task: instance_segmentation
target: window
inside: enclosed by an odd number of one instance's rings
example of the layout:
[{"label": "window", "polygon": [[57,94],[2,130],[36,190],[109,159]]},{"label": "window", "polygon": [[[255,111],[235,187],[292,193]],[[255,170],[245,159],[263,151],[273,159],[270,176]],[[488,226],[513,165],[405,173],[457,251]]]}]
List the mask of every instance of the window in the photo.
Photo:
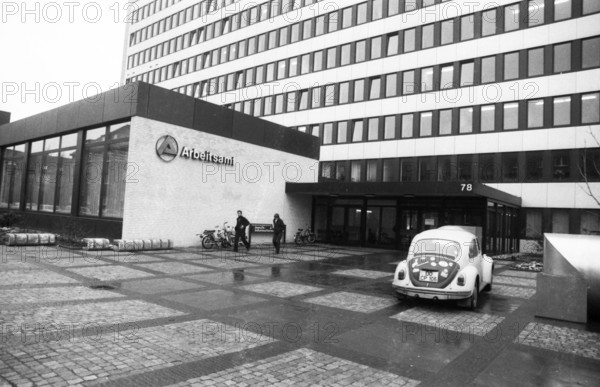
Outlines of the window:
[{"label": "window", "polygon": [[558,151],[552,151],[552,179],[555,181],[559,181],[568,180],[570,176],[570,162],[569,151],[560,150]]},{"label": "window", "polygon": [[461,181],[471,181],[473,178],[473,169],[474,165],[473,163],[473,159],[471,155],[459,155],[457,159],[458,173],[458,179]]},{"label": "window", "polygon": [[557,21],[571,18],[571,12],[572,4],[571,0],[554,0],[554,20]]},{"label": "window", "polygon": [[311,106],[312,108],[316,108],[321,107],[321,93],[322,89],[320,87],[316,87],[312,89],[312,97]]},{"label": "window", "polygon": [[365,96],[365,81],[363,80],[358,80],[354,81],[354,102],[359,102],[364,100]]},{"label": "window", "polygon": [[510,53],[504,55],[504,80],[508,80],[515,79],[519,78],[519,52],[514,52]]},{"label": "window", "polygon": [[372,20],[377,20],[382,18],[383,16],[383,0],[373,0],[372,5]]},{"label": "window", "polygon": [[469,86],[474,84],[474,62],[464,62],[466,63],[461,63],[460,68],[461,69],[460,76],[460,85],[461,87],[465,86]]},{"label": "window", "polygon": [[367,122],[368,126],[367,135],[367,140],[370,141],[378,140],[379,138],[379,118],[369,118]]},{"label": "window", "polygon": [[291,25],[291,32],[290,43],[293,43],[299,41],[300,37],[300,24],[298,23]]},{"label": "window", "polygon": [[552,209],[552,233],[562,233],[569,234],[569,210],[564,210]]},{"label": "window", "polygon": [[356,23],[357,25],[362,24],[367,22],[367,4],[365,1],[364,3],[358,4],[357,7],[357,19]]},{"label": "window", "polygon": [[[20,199],[21,195],[22,182],[26,161],[25,148],[25,144],[18,145],[4,148],[2,163],[2,172],[1,174],[2,180],[0,184],[0,208],[20,209],[21,203]],[[70,207],[70,192],[65,192],[65,195],[69,195],[68,203]]]},{"label": "window", "polygon": [[278,114],[283,113],[284,101],[284,96],[281,94],[275,96],[275,114]]},{"label": "window", "polygon": [[331,144],[333,141],[333,123],[325,123],[323,127],[323,144]]},{"label": "window", "polygon": [[578,168],[581,174],[585,176],[588,181],[598,181],[600,178],[600,148],[588,148],[579,153],[579,164]]},{"label": "window", "polygon": [[350,102],[349,101],[349,89],[350,85],[349,82],[344,82],[339,85],[339,103],[341,104]]},{"label": "window", "polygon": [[282,79],[286,78],[286,69],[287,65],[286,60],[283,60],[278,62],[277,71],[277,79]]},{"label": "window", "polygon": [[509,130],[518,129],[518,103],[505,103],[503,106],[504,111],[503,120],[503,130]]},{"label": "window", "polygon": [[336,66],[337,54],[337,48],[334,47],[327,50],[327,70]]},{"label": "window", "polygon": [[544,23],[544,13],[545,9],[544,0],[530,0],[528,3],[528,23],[530,27],[533,26],[540,25]]},{"label": "window", "polygon": [[396,116],[392,115],[393,116],[386,116],[384,119],[384,139],[395,139],[396,137]]},{"label": "window", "polygon": [[389,0],[388,3],[388,15],[391,16],[398,14],[400,11],[400,0]]},{"label": "window", "polygon": [[496,57],[494,56],[482,58],[481,63],[481,83],[488,83],[495,82],[496,78]]},{"label": "window", "polygon": [[432,112],[421,112],[420,115],[420,137],[424,137],[433,135],[432,134]]},{"label": "window", "polygon": [[439,135],[447,135],[452,134],[452,109],[448,109],[446,110],[441,110],[439,113]]},{"label": "window", "polygon": [[594,93],[582,95],[581,100],[581,110],[582,124],[595,123],[600,122],[600,106],[599,101],[600,97],[600,93]]},{"label": "window", "polygon": [[437,181],[455,181],[457,175],[456,164],[453,160],[453,156],[439,156],[437,162],[438,166],[437,175]]},{"label": "window", "polygon": [[424,91],[429,91],[433,90],[433,69],[432,67],[428,67],[421,70],[421,91],[426,92]]},{"label": "window", "polygon": [[453,78],[454,74],[453,69],[454,71],[454,67],[453,65],[450,65],[446,66],[442,66],[441,68],[440,85],[440,89],[446,89],[453,88],[454,86]]},{"label": "window", "polygon": [[404,33],[404,41],[403,52],[410,52],[415,50],[415,41],[416,37],[414,28],[403,31],[405,32]]},{"label": "window", "polygon": [[496,163],[495,158],[493,154],[479,154],[479,177],[481,181],[494,181],[496,175],[495,170],[496,172]]},{"label": "window", "polygon": [[326,16],[321,16],[317,17],[315,25],[315,36],[319,36],[325,33],[326,21]]},{"label": "window", "polygon": [[417,171],[416,162],[411,159],[401,159],[401,182],[407,182],[416,181],[417,175]]},{"label": "window", "polygon": [[309,72],[310,72],[310,54],[306,54],[301,56],[301,74],[305,74]]},{"label": "window", "polygon": [[460,108],[459,123],[459,133],[473,133],[473,107],[467,107],[465,108]]},{"label": "window", "polygon": [[351,61],[351,44],[346,44],[341,47],[341,60],[340,64],[343,66],[349,64]]},{"label": "window", "polygon": [[544,74],[544,48],[539,48],[533,49],[528,50],[528,77],[536,76]]},{"label": "window", "polygon": [[600,3],[596,0],[583,0],[583,14],[585,15],[593,13],[598,12],[600,11]]},{"label": "window", "polygon": [[308,19],[303,22],[303,39],[308,39],[312,37],[312,19]]},{"label": "window", "polygon": [[365,61],[366,57],[366,43],[365,39],[360,41],[356,42],[355,60],[355,64],[360,62]]},{"label": "window", "polygon": [[313,54],[313,71],[318,71],[322,70],[323,66],[323,51],[318,51]]},{"label": "window", "polygon": [[474,26],[475,24],[473,15],[469,15],[461,17],[461,22],[460,26],[461,30],[461,41],[469,40],[474,38]]},{"label": "window", "polygon": [[554,72],[559,73],[571,70],[571,43],[566,43],[564,44],[559,44],[554,46]]},{"label": "window", "polygon": [[342,28],[347,28],[351,26],[352,25],[353,7],[349,7],[342,10]]},{"label": "window", "polygon": [[415,91],[415,83],[414,78],[415,72],[416,71],[413,70],[409,71],[405,71],[403,74],[403,79],[402,92],[404,95],[409,94],[413,94]]},{"label": "window", "polygon": [[336,89],[335,84],[330,84],[325,86],[325,101],[324,99],[325,106],[330,106],[334,105],[336,101],[336,97],[335,90]]},{"label": "window", "polygon": [[482,36],[492,35],[496,33],[496,27],[497,13],[495,9],[487,11],[482,13]]},{"label": "window", "polygon": [[416,5],[417,0],[405,0],[405,4],[404,11],[406,12],[413,11],[417,9],[417,3]]},{"label": "window", "polygon": [[336,177],[335,175],[336,180],[345,181],[346,177],[346,167],[345,162],[337,162],[336,165]]},{"label": "window", "polygon": [[[582,69],[592,68],[600,66],[600,38],[596,37],[596,38],[587,39],[582,41]],[[597,3],[600,4],[600,2]]]},{"label": "window", "polygon": [[370,81],[369,99],[371,100],[380,98],[381,92],[381,78],[377,77],[375,78],[371,78]]},{"label": "window", "polygon": [[328,14],[328,20],[326,28],[328,28],[327,31],[330,32],[336,31],[338,28],[338,13],[339,12],[335,11]]},{"label": "window", "polygon": [[383,169],[382,174],[382,182],[391,182],[398,181],[399,172],[399,168],[398,159],[384,159],[382,165]]},{"label": "window", "polygon": [[352,142],[359,142],[363,141],[363,121],[361,120],[355,120],[354,122],[353,120],[352,138]]},{"label": "window", "polygon": [[402,126],[401,130],[402,132],[401,134],[402,138],[409,138],[413,137],[413,113],[408,113],[410,114],[403,114],[402,117]]},{"label": "window", "polygon": [[334,174],[335,163],[331,162],[324,162],[322,163],[321,172],[321,177],[327,179],[331,179],[334,177],[333,172]]},{"label": "window", "polygon": [[543,152],[527,152],[525,155],[525,179],[529,181],[537,181],[542,180],[543,174]]},{"label": "window", "polygon": [[351,182],[360,182],[361,180],[362,168],[362,162],[360,161],[353,161],[349,164],[351,164]]},{"label": "window", "polygon": [[558,97],[553,99],[553,126],[569,125],[571,122],[571,97]]},{"label": "window", "polygon": [[296,111],[297,93],[298,92],[290,92],[286,94],[286,98],[287,102],[286,112],[292,112]]},{"label": "window", "polygon": [[544,121],[543,123],[544,111],[544,101],[540,99],[541,100],[534,100],[528,101],[528,121],[527,128],[536,128],[543,127]]},{"label": "window", "polygon": [[505,32],[519,29],[519,16],[520,18],[519,9],[519,3],[510,5],[504,7],[504,28]]},{"label": "window", "polygon": [[338,122],[337,133],[337,143],[346,143],[347,141],[347,135],[348,123],[345,121],[341,121],[343,122]]},{"label": "window", "polygon": [[293,77],[297,75],[298,75],[298,58],[295,57],[290,59],[289,73],[289,77]]},{"label": "window", "polygon": [[393,34],[389,34],[387,37],[387,42],[386,55],[389,56],[393,55],[398,54],[398,46],[399,42],[397,33]]},{"label": "window", "polygon": [[303,90],[301,91],[300,92],[300,99],[299,103],[298,110],[305,110],[308,108],[309,92],[308,90]]},{"label": "window", "polygon": [[369,182],[373,182],[377,181],[377,160],[367,160],[366,165],[366,181]]},{"label": "window", "polygon": [[430,24],[422,27],[422,37],[421,48],[424,49],[428,48],[433,47],[434,43],[434,24]]},{"label": "window", "polygon": [[450,19],[450,20],[443,21],[441,24],[441,45],[443,45],[453,43],[454,39],[454,20]]},{"label": "window", "polygon": [[279,46],[284,46],[288,44],[288,39],[289,27],[284,27],[279,30]]},{"label": "window", "polygon": [[511,182],[518,181],[519,175],[518,155],[515,153],[503,153],[502,156],[502,181],[507,182]]},{"label": "window", "polygon": [[435,157],[423,157],[418,159],[419,171],[419,182],[431,182],[436,181],[436,169]]},{"label": "window", "polygon": [[386,75],[386,90],[385,97],[392,97],[397,95],[397,74],[393,73],[395,74],[390,74]]},{"label": "window", "polygon": [[371,39],[371,59],[376,59],[381,57],[382,39],[381,37],[376,37]]}]

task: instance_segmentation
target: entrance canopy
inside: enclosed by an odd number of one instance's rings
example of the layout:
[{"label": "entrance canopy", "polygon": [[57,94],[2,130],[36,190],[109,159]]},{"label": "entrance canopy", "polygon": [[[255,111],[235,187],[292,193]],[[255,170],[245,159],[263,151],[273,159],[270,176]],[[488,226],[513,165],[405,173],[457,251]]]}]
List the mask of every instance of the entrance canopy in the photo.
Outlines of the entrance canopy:
[{"label": "entrance canopy", "polygon": [[317,183],[286,183],[286,194],[302,194],[320,196],[361,196],[370,198],[381,197],[403,197],[408,198],[425,197],[486,198],[497,202],[519,207],[521,206],[521,198],[480,183],[434,182],[363,182],[359,183],[351,182],[321,182]]}]

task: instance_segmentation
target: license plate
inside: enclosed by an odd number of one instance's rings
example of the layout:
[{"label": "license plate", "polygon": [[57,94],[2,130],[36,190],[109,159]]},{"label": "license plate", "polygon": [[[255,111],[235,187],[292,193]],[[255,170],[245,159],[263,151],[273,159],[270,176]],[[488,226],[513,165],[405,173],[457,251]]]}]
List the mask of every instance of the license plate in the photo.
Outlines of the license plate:
[{"label": "license plate", "polygon": [[429,282],[437,282],[438,280],[438,272],[436,271],[422,270],[420,272],[419,279],[420,281]]}]

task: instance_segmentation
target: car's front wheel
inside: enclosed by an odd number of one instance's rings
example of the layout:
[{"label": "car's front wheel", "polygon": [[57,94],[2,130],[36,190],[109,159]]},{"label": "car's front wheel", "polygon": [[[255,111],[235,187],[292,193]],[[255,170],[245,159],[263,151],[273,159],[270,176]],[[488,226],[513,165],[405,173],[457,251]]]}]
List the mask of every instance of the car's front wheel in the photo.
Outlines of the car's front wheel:
[{"label": "car's front wheel", "polygon": [[473,310],[477,308],[479,295],[479,280],[477,279],[475,283],[475,284],[472,296],[469,299],[469,309]]}]

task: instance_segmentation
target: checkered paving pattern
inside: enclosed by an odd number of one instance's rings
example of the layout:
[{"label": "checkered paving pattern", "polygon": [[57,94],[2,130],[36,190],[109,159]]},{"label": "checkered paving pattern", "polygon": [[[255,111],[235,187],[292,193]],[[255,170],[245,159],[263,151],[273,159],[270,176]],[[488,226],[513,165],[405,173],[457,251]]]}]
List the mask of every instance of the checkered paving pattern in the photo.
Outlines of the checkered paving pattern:
[{"label": "checkered paving pattern", "polygon": [[140,278],[153,276],[153,274],[121,266],[96,266],[98,267],[76,268],[69,269],[68,271],[87,277],[104,281],[120,280]]},{"label": "checkered paving pattern", "polygon": [[530,288],[511,286],[500,285],[494,284],[493,287],[492,294],[495,295],[520,298],[524,299],[528,299],[532,297],[536,292],[535,288]]},{"label": "checkered paving pattern", "polygon": [[13,308],[0,310],[0,321],[8,321],[16,325],[31,324],[113,324],[183,315],[184,313],[140,300],[117,301],[64,305],[54,307],[50,306],[35,308]]},{"label": "checkered paving pattern", "polygon": [[116,329],[106,332],[83,333],[76,337],[62,337],[51,342],[42,341],[30,345],[5,348],[0,366],[0,374],[12,385],[24,386],[28,383],[41,384],[41,380],[45,380],[51,385],[71,385],[104,378],[110,380],[121,377],[173,366],[177,364],[205,359],[260,346],[273,341],[271,338],[260,340],[255,333],[245,330],[241,327],[230,326],[204,319],[149,328],[120,331]]},{"label": "checkered paving pattern", "polygon": [[90,289],[86,287],[78,286],[72,287],[33,288],[29,289],[7,289],[0,291],[0,305],[18,305],[24,303],[45,303],[67,301],[74,301],[122,297],[120,294],[99,290]]},{"label": "checkered paving pattern", "polygon": [[219,269],[240,269],[245,268],[256,267],[258,264],[243,261],[236,259],[214,258],[216,259],[204,259],[194,262],[199,264],[208,266]]},{"label": "checkered paving pattern", "polygon": [[171,385],[171,387],[206,386],[210,385],[237,386],[378,386],[418,386],[419,381],[376,369],[308,349],[304,348],[277,356],[246,364],[227,370],[188,380],[184,382]]},{"label": "checkered paving pattern", "polygon": [[467,335],[474,334],[480,336],[485,335],[496,327],[500,323],[504,320],[504,317],[493,315],[466,311],[464,310],[439,310],[431,308],[421,307],[415,307],[390,317],[403,322],[415,323],[434,327],[439,329],[460,332]]},{"label": "checkered paving pattern", "polygon": [[378,279],[388,277],[392,277],[394,273],[377,271],[366,270],[358,269],[350,269],[348,270],[340,270],[332,272],[331,274],[363,278],[366,279]]},{"label": "checkered paving pattern", "polygon": [[30,285],[34,284],[38,285],[45,284],[64,284],[77,283],[77,281],[63,275],[48,271],[42,270],[12,270],[10,271],[6,271],[0,272],[0,286],[15,285]]},{"label": "checkered paving pattern", "polygon": [[514,277],[526,278],[533,279],[537,279],[539,272],[525,271],[511,270],[507,270],[502,273],[502,275],[504,275]]},{"label": "checkered paving pattern", "polygon": [[305,299],[304,302],[335,308],[343,309],[357,312],[368,313],[374,312],[388,307],[397,304],[397,300],[393,298],[384,298],[348,292],[337,292],[322,296]]},{"label": "checkered paving pattern", "polygon": [[530,346],[559,352],[568,353],[597,360],[600,360],[600,334],[596,333],[583,331],[571,328],[561,327],[538,323],[529,323],[514,342]]},{"label": "checkered paving pattern", "polygon": [[493,280],[495,284],[499,284],[512,285],[529,287],[536,288],[536,279],[521,278],[517,277],[513,277],[501,275],[496,275],[498,276],[494,276]]},{"label": "checkered paving pattern", "polygon": [[154,263],[144,263],[136,265],[137,267],[151,270],[164,273],[171,274],[183,274],[195,272],[202,272],[212,270],[207,268],[183,263],[175,262],[158,262]]},{"label": "checkered paving pattern", "polygon": [[241,286],[238,288],[254,292],[283,298],[292,297],[323,290],[322,288],[278,281],[265,283]]}]

